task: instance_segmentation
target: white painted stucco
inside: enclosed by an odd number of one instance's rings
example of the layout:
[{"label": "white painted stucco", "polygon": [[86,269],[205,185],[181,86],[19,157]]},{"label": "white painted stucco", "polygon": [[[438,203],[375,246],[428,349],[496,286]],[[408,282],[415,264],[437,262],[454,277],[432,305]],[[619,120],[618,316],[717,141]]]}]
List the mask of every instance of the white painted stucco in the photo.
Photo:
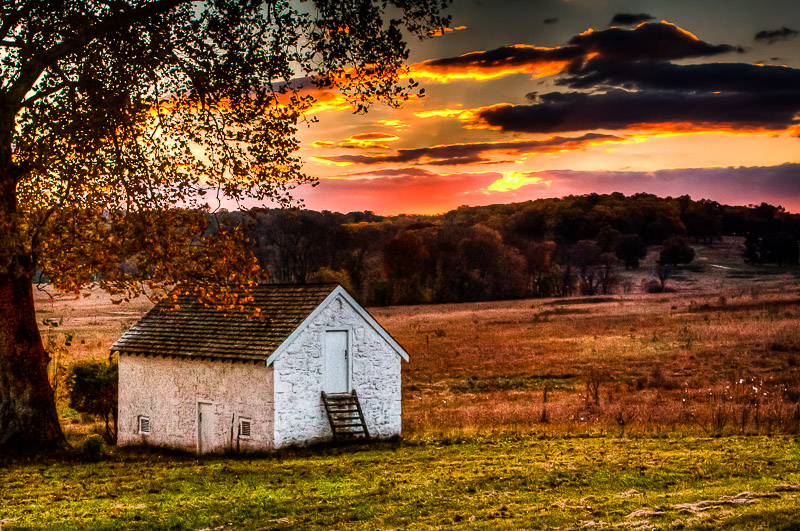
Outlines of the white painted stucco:
[{"label": "white painted stucco", "polygon": [[302,445],[331,438],[331,432],[321,399],[323,387],[324,339],[326,330],[347,330],[350,338],[351,386],[357,392],[371,437],[385,438],[401,434],[401,357],[343,296],[337,296],[328,302],[274,361],[275,446]]},{"label": "white painted stucco", "polygon": [[[118,445],[144,444],[195,451],[197,447],[197,413],[198,401],[213,404],[211,419],[205,418],[213,427],[216,452],[237,451],[237,441],[239,451],[264,451],[273,449],[273,391],[272,370],[262,361],[256,364],[249,362],[137,356],[119,354],[119,388]],[[247,439],[237,438],[239,417],[251,418],[251,437]],[[151,435],[138,435],[138,418],[141,414],[150,418]]]},{"label": "white painted stucco", "polygon": [[[325,334],[327,330],[347,330],[350,349],[350,384],[357,392],[371,438],[384,438],[401,434],[401,361],[406,354],[369,316],[349,302],[349,296],[339,290],[328,297],[270,358],[271,363],[215,360],[119,354],[119,373],[118,445],[144,444],[195,451],[198,443],[198,402],[212,403],[214,432],[218,443],[213,451],[262,451],[332,439],[332,435],[322,401]],[[239,417],[252,419],[251,439],[237,439]],[[150,418],[151,434],[138,435],[138,418],[141,414]]]}]

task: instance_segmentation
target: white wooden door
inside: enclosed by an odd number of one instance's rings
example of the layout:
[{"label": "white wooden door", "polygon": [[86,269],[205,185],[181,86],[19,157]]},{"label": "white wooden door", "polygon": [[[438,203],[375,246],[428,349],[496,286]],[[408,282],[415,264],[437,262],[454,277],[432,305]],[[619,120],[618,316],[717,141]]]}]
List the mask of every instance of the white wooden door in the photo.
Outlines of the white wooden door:
[{"label": "white wooden door", "polygon": [[348,335],[347,331],[326,331],[324,349],[325,354],[324,358],[325,364],[323,378],[323,390],[327,393],[344,393],[350,391],[349,372],[349,368]]},{"label": "white wooden door", "polygon": [[198,436],[197,449],[198,453],[208,453],[214,451],[216,445],[214,405],[209,403],[198,402]]}]

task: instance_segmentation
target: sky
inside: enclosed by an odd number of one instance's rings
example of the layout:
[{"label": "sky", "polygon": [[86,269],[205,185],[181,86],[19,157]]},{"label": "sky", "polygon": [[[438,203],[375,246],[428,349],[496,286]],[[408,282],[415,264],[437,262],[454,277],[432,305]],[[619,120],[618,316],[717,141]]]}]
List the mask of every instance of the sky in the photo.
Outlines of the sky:
[{"label": "sky", "polygon": [[346,212],[370,210],[380,214],[437,214],[465,205],[475,206],[578,194],[621,192],[693,197],[740,205],[767,202],[800,213],[800,1],[692,0],[649,1],[594,0],[455,0],[451,9],[452,25],[442,35],[423,41],[410,41],[409,75],[425,89],[424,97],[413,97],[398,110],[376,103],[367,114],[357,114],[334,93],[321,93],[314,113],[319,122],[299,131],[306,173],[320,178],[318,187],[302,186],[294,194],[308,209]]}]

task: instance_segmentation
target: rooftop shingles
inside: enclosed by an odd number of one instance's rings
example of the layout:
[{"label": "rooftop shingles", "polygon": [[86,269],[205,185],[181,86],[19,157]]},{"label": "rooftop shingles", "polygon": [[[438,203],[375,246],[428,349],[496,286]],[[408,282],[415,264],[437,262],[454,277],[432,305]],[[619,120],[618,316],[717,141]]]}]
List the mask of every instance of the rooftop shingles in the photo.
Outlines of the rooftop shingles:
[{"label": "rooftop shingles", "polygon": [[[237,311],[225,311],[216,309],[188,294],[181,294],[176,301],[169,298],[159,303],[112,345],[111,351],[138,354],[173,356],[225,358],[253,360],[265,360],[325,299],[336,288],[337,284],[311,284],[307,285],[260,285],[248,294],[254,299],[243,304]],[[260,315],[255,315],[255,309],[260,309]]]}]

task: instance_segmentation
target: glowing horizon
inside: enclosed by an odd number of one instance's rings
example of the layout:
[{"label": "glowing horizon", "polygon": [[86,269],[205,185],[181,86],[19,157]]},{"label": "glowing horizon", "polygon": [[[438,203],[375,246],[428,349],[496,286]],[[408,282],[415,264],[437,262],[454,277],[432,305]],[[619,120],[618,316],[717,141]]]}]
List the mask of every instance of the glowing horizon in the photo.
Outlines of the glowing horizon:
[{"label": "glowing horizon", "polygon": [[356,114],[340,95],[320,90],[311,114],[319,116],[320,123],[299,131],[306,172],[319,178],[319,187],[300,187],[294,193],[309,209],[346,211],[370,210],[380,214],[441,213],[464,204],[480,205],[577,194],[618,192],[684,195],[742,205],[768,202],[800,213],[800,50],[792,36],[770,42],[755,38],[759,31],[783,27],[789,9],[800,19],[800,7],[790,4],[766,13],[756,22],[747,6],[726,6],[728,27],[708,15],[713,6],[666,7],[649,22],[629,27],[601,26],[625,9],[622,0],[614,0],[602,6],[547,0],[533,8],[506,0],[499,0],[491,14],[469,3],[452,8],[454,29],[423,43],[412,43],[408,75],[427,89],[421,97],[412,97],[400,110],[377,105],[364,115]]}]

